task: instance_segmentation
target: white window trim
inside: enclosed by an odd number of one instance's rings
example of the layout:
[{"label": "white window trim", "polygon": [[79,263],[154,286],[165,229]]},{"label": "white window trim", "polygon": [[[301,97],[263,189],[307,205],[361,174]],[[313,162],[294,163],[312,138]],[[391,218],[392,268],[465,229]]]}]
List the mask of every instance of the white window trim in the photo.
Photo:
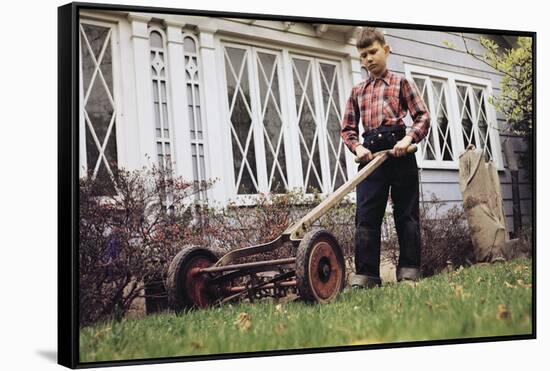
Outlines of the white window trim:
[{"label": "white window trim", "polygon": [[[162,45],[162,49],[164,56],[164,78],[166,93],[167,115],[166,120],[169,122],[164,122],[162,115],[161,93],[159,91],[159,119],[163,126],[168,128],[169,133],[167,141],[164,136],[164,132],[161,132],[161,137],[159,138],[156,133],[156,127],[153,135],[154,139],[156,154],[154,162],[160,165],[164,165],[158,163],[158,156],[162,154],[158,154],[158,143],[162,143],[163,153],[162,155],[165,156],[164,151],[164,147],[165,143],[168,143],[170,147],[170,160],[172,169],[178,169],[178,162],[175,153],[176,140],[174,127],[173,108],[174,100],[172,94],[173,89],[171,85],[175,83],[171,78],[171,62],[168,47],[168,37],[165,31],[157,25],[152,25],[148,27],[147,33],[149,38],[149,57],[152,49],[157,49],[159,48],[154,48],[150,45],[152,32],[157,32],[161,35]],[[154,79],[154,78],[150,67],[149,81],[151,86]],[[160,89],[161,83],[161,79],[159,74],[157,81]],[[151,97],[154,97],[153,88],[151,87]],[[151,99],[151,103],[153,106],[153,99]]]},{"label": "white window trim", "polygon": [[[283,123],[285,152],[287,164],[287,179],[290,190],[300,189],[304,191],[300,149],[298,137],[297,119],[294,107],[295,102],[293,97],[294,89],[291,59],[292,56],[309,59],[315,58],[320,62],[336,65],[336,72],[339,78],[337,85],[340,101],[337,103],[342,114],[344,109],[345,101],[345,95],[343,91],[345,86],[344,71],[345,59],[325,53],[314,52],[286,45],[275,46],[271,43],[265,43],[244,38],[225,35],[217,35],[216,42],[217,65],[220,85],[219,98],[223,102],[224,112],[223,116],[227,117],[229,110],[227,99],[226,74],[223,46],[242,48],[248,48],[267,51],[271,53],[278,53],[280,60],[278,70],[280,82],[279,87],[282,93],[281,100],[281,108],[283,116]],[[267,193],[266,189],[262,189],[262,181],[258,180],[260,188],[258,194],[240,195],[236,193],[234,173],[232,169],[227,169],[224,180],[224,185],[228,199],[239,205],[250,205],[255,203],[261,193]],[[219,132],[223,139],[224,146],[223,151],[227,154],[232,153],[231,136],[231,129],[223,122],[223,132]],[[354,167],[353,158],[345,152],[346,166],[346,174],[349,180],[350,168]],[[325,128],[321,126],[321,143],[326,142]],[[321,146],[321,156],[327,156],[326,149],[326,143]],[[261,146],[263,159],[258,160],[258,150],[256,161],[258,165],[265,162],[265,157]],[[327,161],[321,160],[322,167],[328,166],[328,158]],[[314,87],[314,94],[320,95],[320,91]],[[315,195],[305,194],[306,199]],[[251,94],[256,87],[250,86]],[[264,139],[262,135],[261,142],[262,147]],[[323,174],[328,174],[325,170],[323,167]],[[253,121],[252,125],[260,125]],[[249,68],[257,68],[249,65]]]},{"label": "white window trim", "polygon": [[[453,169],[455,170],[459,168],[459,156],[465,150],[462,138],[462,129],[459,119],[459,102],[456,91],[456,82],[463,82],[478,85],[484,87],[486,97],[491,96],[493,91],[491,80],[457,73],[453,72],[404,63],[405,75],[408,79],[412,80],[412,75],[416,73],[440,79],[446,80],[446,99],[449,104],[448,109],[448,117],[451,130],[453,149],[455,157],[453,161],[448,161],[422,160],[420,151],[416,153],[417,161],[420,168],[431,169]],[[493,162],[498,170],[503,171],[504,169],[499,134],[496,126],[498,125],[494,108],[486,99],[485,104],[487,115],[487,119],[489,126],[489,133],[492,149]],[[477,137],[477,123],[475,133]]]},{"label": "white window trim", "polygon": [[[153,30],[160,32],[163,40],[166,67],[165,72],[167,84],[168,117],[170,122],[170,148],[176,176],[183,176],[188,181],[194,179],[188,173],[191,156],[190,140],[186,134],[189,124],[186,116],[176,115],[176,102],[187,102],[185,80],[174,77],[184,70],[183,59],[183,33],[192,37],[196,43],[199,68],[199,82],[204,83],[199,39],[194,35],[186,34],[188,30],[183,25],[176,25],[178,35],[182,40],[177,37],[170,41],[167,29],[154,25],[148,25],[147,17],[140,21],[145,25],[145,31],[136,37],[133,33],[132,24],[125,15],[101,14],[93,12],[80,11],[79,22],[112,28],[113,97],[117,106],[116,123],[117,166],[130,170],[152,165],[145,157],[154,159],[153,163],[158,164],[156,146],[157,140],[154,127],[144,127],[144,122],[154,122],[152,103],[152,77],[148,78],[151,68],[149,57],[151,51],[149,36]],[[80,176],[86,176],[87,169],[85,127],[82,110],[79,106],[79,166]],[[134,37],[146,41],[146,45],[140,44],[138,49],[139,53],[144,52],[147,57],[143,62],[147,66],[143,79],[147,81],[144,87],[135,87],[138,82],[135,72],[138,65],[133,41]],[[151,105],[151,109],[146,109],[147,114],[141,117],[135,109],[135,93],[146,96],[144,105]],[[201,119],[203,123],[203,140],[207,139],[205,114],[201,113]],[[205,109],[204,87],[200,92],[201,112]],[[79,82],[79,105],[83,102],[82,80]],[[210,167],[205,163],[206,179],[209,179]],[[208,157],[208,144],[204,143],[205,157]],[[182,63],[173,63],[181,56]],[[149,151],[144,152],[144,141]],[[127,106],[130,111],[125,110],[123,103]],[[189,146],[189,151],[185,151],[185,146]],[[207,190],[209,200],[211,191]],[[83,78],[79,72],[79,79]],[[176,116],[181,118],[176,121]]]},{"label": "white window trim", "polygon": [[[317,64],[315,65],[316,69],[320,67],[319,63],[329,64],[335,67],[334,73],[336,74],[336,85],[335,87],[338,91],[339,102],[333,102],[337,105],[340,115],[338,122],[339,129],[345,112],[345,102],[346,94],[343,87],[343,79],[342,66],[345,62],[342,60],[335,62],[331,60],[323,58],[316,58]],[[331,150],[329,146],[328,139],[329,135],[328,130],[328,121],[326,122],[322,122],[323,140],[326,147],[324,151],[323,151],[327,157],[326,163],[327,169],[328,184],[330,189],[329,193],[335,192],[333,191],[337,189],[335,182],[335,175],[330,167],[330,162],[329,158]],[[347,177],[349,163],[348,165],[346,153],[347,148],[341,136],[339,135],[336,140],[337,151],[339,155],[343,151],[346,165],[345,173],[343,179],[344,183],[350,178]],[[323,121],[326,119],[332,107],[323,107]],[[319,98],[321,103],[324,101],[322,94],[322,89],[318,89]],[[338,163],[340,160],[340,156],[336,156],[334,160]],[[318,76],[320,76],[320,71],[316,71]],[[341,170],[337,167],[336,172]]]},{"label": "white window trim", "polygon": [[[313,97],[313,104],[315,104],[315,110],[314,114],[317,119],[322,119],[320,103],[322,99],[319,85],[316,77],[319,71],[315,62],[316,57],[307,56],[301,53],[289,53],[289,62],[292,69],[292,58],[295,58],[309,61],[311,64],[311,82],[314,96]],[[317,125],[317,134],[318,140],[317,144],[319,149],[319,159],[321,167],[317,170],[322,174],[318,174],[323,187],[328,183],[328,164],[326,136],[326,131],[324,125]],[[307,172],[307,169],[303,169],[301,161],[301,142],[297,149],[297,162],[299,162],[302,169],[300,176],[300,187],[305,193],[306,191],[304,181],[304,171]],[[290,89],[287,93],[293,97],[295,97],[294,81],[294,72],[288,76]],[[292,125],[299,140],[298,123],[298,119],[296,116],[292,124]],[[316,173],[312,170],[309,175],[311,177],[316,177]],[[291,110],[294,111],[296,103],[293,99],[293,104]]]},{"label": "white window trim", "polygon": [[[192,39],[195,44],[195,53],[185,51],[184,43],[181,46],[182,62],[183,86],[183,102],[185,102],[185,113],[182,118],[185,123],[185,135],[181,135],[182,139],[179,143],[182,146],[189,146],[188,156],[192,166],[194,167],[192,155],[192,146],[196,145],[198,150],[200,144],[203,149],[204,173],[201,167],[200,153],[197,150],[197,174],[200,179],[195,179],[192,170],[190,173],[190,180],[197,181],[203,180],[208,181],[210,178],[211,171],[208,165],[209,155],[208,148],[208,131],[205,108],[206,97],[205,96],[205,86],[204,71],[201,53],[201,45],[197,36],[187,29],[183,28],[181,31],[182,44],[188,38]],[[188,83],[185,66],[185,56],[196,58],[198,71],[198,86],[199,96],[195,98],[199,105],[200,125],[202,129],[202,139],[196,138],[194,140],[190,134],[190,125],[188,117],[188,102],[189,100],[187,88]],[[206,199],[200,197],[196,200],[203,201],[207,200],[212,197],[210,189],[205,192],[202,196]],[[195,121],[195,127],[197,129],[199,122]],[[195,84],[191,83],[192,87]]]},{"label": "white window trim", "polygon": [[97,26],[110,28],[111,32],[111,50],[113,87],[112,88],[113,100],[116,108],[114,127],[116,134],[117,162],[117,167],[126,167],[127,163],[126,155],[126,147],[127,143],[124,139],[125,125],[124,118],[123,95],[121,69],[121,59],[119,47],[120,43],[119,32],[119,22],[111,20],[99,20],[86,17],[81,14],[79,18],[79,73],[79,177],[87,177],[87,170],[86,131],[86,125],[83,113],[84,93],[82,75],[82,51],[83,41],[81,37],[80,25],[83,23]]},{"label": "white window trim", "polygon": [[[420,167],[425,168],[457,169],[459,165],[458,154],[460,149],[455,132],[452,121],[452,98],[449,91],[450,87],[447,79],[432,74],[427,76],[432,80],[442,83],[443,89],[445,96],[445,105],[447,112],[448,125],[450,129],[450,138],[454,156],[452,161],[443,161],[442,159],[430,160],[426,160],[422,159],[423,152],[424,148],[419,149],[416,155]],[[429,102],[425,102],[428,107],[436,107],[438,103],[433,101],[434,96],[433,87],[426,79],[426,89],[428,89],[428,94],[427,92]],[[439,133],[436,131],[434,135],[434,147],[437,152],[435,157],[442,155],[439,150],[440,146],[439,141]],[[435,127],[434,123],[437,118],[430,114],[432,129],[432,133]],[[427,138],[422,141],[422,148],[426,145]],[[412,75],[407,77],[412,79]],[[425,76],[428,74],[421,74]]]},{"label": "white window trim", "polygon": [[[227,101],[227,94],[224,47],[231,47],[247,50],[247,64],[252,116],[252,124],[253,128],[252,138],[255,148],[256,160],[256,179],[259,189],[257,194],[237,194],[235,175],[232,166],[228,166],[230,175],[224,185],[229,198],[233,200],[238,204],[252,204],[257,198],[259,193],[267,193],[268,175],[266,170],[265,143],[262,124],[258,119],[260,115],[258,110],[259,106],[257,100],[259,95],[255,81],[251,76],[255,76],[257,68],[254,53],[258,51],[275,55],[278,59],[277,71],[279,82],[280,100],[282,119],[283,142],[287,172],[285,177],[290,188],[296,187],[295,173],[288,167],[293,157],[289,142],[290,137],[289,112],[285,94],[284,61],[282,51],[271,48],[243,43],[230,42],[220,40],[218,50],[218,63],[220,80],[223,86],[219,91],[224,107],[223,117],[227,119],[229,111],[229,105]],[[230,126],[224,122],[224,129],[227,133],[224,142],[226,150],[224,154],[232,153],[232,136]],[[229,163],[233,163],[232,155],[223,157],[230,159]]]}]

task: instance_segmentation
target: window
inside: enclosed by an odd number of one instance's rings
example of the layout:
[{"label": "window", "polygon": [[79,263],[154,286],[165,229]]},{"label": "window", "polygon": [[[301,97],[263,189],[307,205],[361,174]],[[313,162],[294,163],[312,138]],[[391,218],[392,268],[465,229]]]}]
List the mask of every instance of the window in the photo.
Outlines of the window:
[{"label": "window", "polygon": [[[227,92],[228,120],[231,136],[235,193],[239,195],[266,192],[282,193],[289,189],[297,186],[309,191],[331,192],[347,180],[345,149],[340,134],[341,108],[341,90],[340,63],[316,58],[295,55],[254,47],[225,43],[223,47],[224,68]],[[285,66],[290,66],[287,73],[283,73]],[[291,136],[296,136],[299,140],[293,141]]]},{"label": "window", "polygon": [[113,28],[109,26],[82,21],[79,26],[80,30],[80,87],[81,91],[80,110],[81,129],[84,133],[85,140],[83,145],[85,149],[81,151],[82,168],[85,174],[111,185],[112,189],[106,189],[106,193],[115,193],[114,185],[112,181],[113,171],[117,166],[117,151],[116,126],[117,106],[114,94],[113,63]]},{"label": "window", "polygon": [[[199,56],[197,47],[198,43],[194,36],[185,32],[183,35],[183,48],[185,75],[187,98],[187,110],[190,133],[193,178],[196,185],[207,180],[206,176],[205,157],[205,139],[201,111],[201,84],[199,71],[200,69]],[[200,192],[197,196],[201,200],[206,200],[206,192]]]},{"label": "window", "polygon": [[233,167],[237,194],[253,194],[263,191],[270,191],[280,193],[289,187],[285,151],[283,140],[284,133],[283,126],[284,121],[281,105],[280,72],[280,55],[274,52],[257,48],[225,45],[223,50],[224,56],[230,131],[233,160]]},{"label": "window", "polygon": [[482,86],[477,86],[469,83],[457,82],[456,84],[458,100],[459,118],[461,123],[463,143],[464,147],[472,144],[484,150],[484,154],[487,161],[494,160],[491,145],[488,114],[486,107],[486,89]]},{"label": "window", "polygon": [[421,144],[421,156],[422,160],[426,161],[452,162],[455,158],[453,148],[451,129],[449,122],[449,108],[447,89],[447,81],[423,75],[413,74],[413,78],[430,112],[431,116],[431,120],[430,127],[425,139]]},{"label": "window", "polygon": [[330,192],[342,185],[347,179],[347,174],[344,145],[340,133],[340,124],[342,120],[340,94],[339,95],[340,77],[338,71],[338,64],[327,62],[312,58],[293,56],[292,60],[295,103],[300,144],[300,150],[302,169],[302,178],[306,191],[315,190],[323,192]]},{"label": "window", "polygon": [[172,169],[171,129],[170,128],[169,109],[167,95],[166,50],[165,45],[165,39],[163,31],[155,27],[149,29],[151,73],[155,124],[155,136],[158,162],[161,167],[168,169]]},{"label": "window", "polygon": [[416,154],[421,166],[428,168],[458,168],[458,160],[461,153],[471,144],[484,151],[486,160],[492,160],[499,168],[503,167],[499,148],[497,125],[494,110],[488,103],[488,97],[491,92],[491,84],[489,80],[445,71],[441,71],[410,65],[405,65],[406,75],[414,81],[428,107],[431,117],[430,129],[425,139],[420,144],[420,151]]}]

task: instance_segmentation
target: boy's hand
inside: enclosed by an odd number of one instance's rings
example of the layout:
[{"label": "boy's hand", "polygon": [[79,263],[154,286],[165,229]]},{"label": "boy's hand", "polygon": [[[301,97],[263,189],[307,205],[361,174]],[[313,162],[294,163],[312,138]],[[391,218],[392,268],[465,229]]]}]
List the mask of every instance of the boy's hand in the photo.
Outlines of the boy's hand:
[{"label": "boy's hand", "polygon": [[407,153],[407,149],[412,142],[413,138],[411,136],[407,135],[402,139],[396,143],[392,150],[395,157],[399,157],[403,156]]},{"label": "boy's hand", "polygon": [[362,145],[358,145],[355,149],[356,156],[355,162],[361,163],[371,161],[373,157],[373,156],[370,150],[366,148]]}]

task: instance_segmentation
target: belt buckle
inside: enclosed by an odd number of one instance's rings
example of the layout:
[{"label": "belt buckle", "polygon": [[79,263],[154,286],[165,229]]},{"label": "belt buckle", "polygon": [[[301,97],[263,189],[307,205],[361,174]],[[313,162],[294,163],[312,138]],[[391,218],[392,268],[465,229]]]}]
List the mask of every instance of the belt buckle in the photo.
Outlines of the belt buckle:
[{"label": "belt buckle", "polygon": [[387,132],[388,131],[383,129],[385,129],[383,125],[381,125],[373,129],[373,133],[376,138],[379,139],[383,138],[385,132]]}]

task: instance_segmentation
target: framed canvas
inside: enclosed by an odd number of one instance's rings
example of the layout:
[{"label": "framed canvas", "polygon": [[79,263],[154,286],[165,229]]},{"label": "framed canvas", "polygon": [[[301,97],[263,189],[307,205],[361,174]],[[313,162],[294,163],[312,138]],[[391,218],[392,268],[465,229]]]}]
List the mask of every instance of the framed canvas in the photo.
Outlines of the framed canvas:
[{"label": "framed canvas", "polygon": [[71,3],[58,8],[58,147],[59,151],[58,342],[59,364],[72,368],[158,363],[528,339],[536,338],[535,283],[535,68],[536,32],[377,22],[360,19],[334,19],[106,4]]}]

